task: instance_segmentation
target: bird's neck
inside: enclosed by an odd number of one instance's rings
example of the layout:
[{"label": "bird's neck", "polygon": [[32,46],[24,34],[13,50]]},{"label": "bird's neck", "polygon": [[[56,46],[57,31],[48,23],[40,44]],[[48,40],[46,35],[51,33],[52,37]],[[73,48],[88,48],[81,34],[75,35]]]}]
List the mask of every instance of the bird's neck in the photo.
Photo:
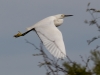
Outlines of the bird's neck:
[{"label": "bird's neck", "polygon": [[59,26],[63,23],[63,19],[58,19],[54,20],[54,22],[55,26]]}]

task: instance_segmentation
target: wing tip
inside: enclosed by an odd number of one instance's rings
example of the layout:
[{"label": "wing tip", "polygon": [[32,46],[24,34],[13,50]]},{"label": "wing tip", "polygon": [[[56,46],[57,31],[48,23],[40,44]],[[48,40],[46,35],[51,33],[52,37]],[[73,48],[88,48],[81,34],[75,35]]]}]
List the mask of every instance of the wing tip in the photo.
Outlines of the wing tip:
[{"label": "wing tip", "polygon": [[58,59],[65,59],[66,57],[66,55],[62,54],[57,56],[56,55],[52,55]]}]

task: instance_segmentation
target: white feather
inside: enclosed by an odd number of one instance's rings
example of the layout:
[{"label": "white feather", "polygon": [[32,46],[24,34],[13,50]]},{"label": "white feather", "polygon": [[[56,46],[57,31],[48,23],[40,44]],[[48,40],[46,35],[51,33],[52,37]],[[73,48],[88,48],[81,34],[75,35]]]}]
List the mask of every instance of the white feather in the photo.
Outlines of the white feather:
[{"label": "white feather", "polygon": [[55,23],[58,22],[54,20],[58,20],[59,17],[60,19],[61,15],[55,15],[57,16],[52,16],[48,17],[37,23],[35,25],[28,28],[26,29],[29,30],[33,28],[34,28],[38,35],[42,41],[47,50],[55,57],[59,58],[63,58],[66,57],[65,45],[64,44],[62,34],[56,26],[58,26],[62,24],[63,23],[63,19],[61,18],[61,22]]}]

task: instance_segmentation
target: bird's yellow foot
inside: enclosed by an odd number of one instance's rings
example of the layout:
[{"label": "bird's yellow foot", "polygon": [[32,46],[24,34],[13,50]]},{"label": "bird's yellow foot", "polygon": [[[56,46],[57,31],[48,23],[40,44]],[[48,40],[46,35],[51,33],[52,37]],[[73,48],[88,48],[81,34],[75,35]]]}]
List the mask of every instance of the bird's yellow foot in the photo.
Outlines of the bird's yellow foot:
[{"label": "bird's yellow foot", "polygon": [[15,35],[13,36],[16,38],[22,36],[22,34],[19,30],[18,33]]}]

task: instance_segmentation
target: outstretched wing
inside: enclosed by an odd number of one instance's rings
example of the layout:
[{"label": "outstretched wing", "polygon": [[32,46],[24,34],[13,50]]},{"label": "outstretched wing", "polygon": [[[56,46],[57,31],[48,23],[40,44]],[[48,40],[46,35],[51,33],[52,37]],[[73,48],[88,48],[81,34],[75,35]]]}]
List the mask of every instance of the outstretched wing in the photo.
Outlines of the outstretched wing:
[{"label": "outstretched wing", "polygon": [[62,34],[57,28],[54,24],[54,22],[55,21],[51,20],[46,21],[46,24],[44,21],[43,19],[43,24],[41,20],[41,22],[42,24],[37,27],[35,27],[35,29],[40,38],[47,49],[52,55],[58,58],[62,58],[66,57],[66,53],[64,44]]},{"label": "outstretched wing", "polygon": [[58,58],[62,58],[66,57],[66,53],[64,44],[62,34],[54,24],[54,20],[52,20],[49,18],[47,19],[45,19],[41,21],[38,23],[36,23],[38,24],[34,26],[35,29],[40,38],[47,49],[53,56]]}]

